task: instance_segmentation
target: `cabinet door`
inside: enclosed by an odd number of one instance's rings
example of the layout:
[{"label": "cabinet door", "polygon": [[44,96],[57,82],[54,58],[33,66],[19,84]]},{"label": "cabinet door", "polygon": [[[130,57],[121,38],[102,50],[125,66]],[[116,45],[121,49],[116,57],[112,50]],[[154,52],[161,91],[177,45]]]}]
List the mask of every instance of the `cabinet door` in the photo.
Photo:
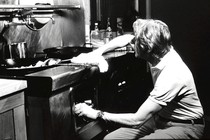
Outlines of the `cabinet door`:
[{"label": "cabinet door", "polygon": [[13,114],[12,110],[5,112],[0,114],[0,140],[15,140],[14,135],[14,127],[13,118]]},{"label": "cabinet door", "polygon": [[25,140],[27,139],[26,130],[25,114],[24,99],[24,92],[19,92],[21,93],[17,93],[5,98],[1,98],[0,101],[0,140]]},{"label": "cabinet door", "polygon": [[14,116],[14,121],[15,125],[14,130],[15,128],[15,134],[16,140],[27,140],[26,129],[26,124],[25,107],[26,106],[22,105],[20,106],[19,106],[15,108],[14,108],[13,112]]}]

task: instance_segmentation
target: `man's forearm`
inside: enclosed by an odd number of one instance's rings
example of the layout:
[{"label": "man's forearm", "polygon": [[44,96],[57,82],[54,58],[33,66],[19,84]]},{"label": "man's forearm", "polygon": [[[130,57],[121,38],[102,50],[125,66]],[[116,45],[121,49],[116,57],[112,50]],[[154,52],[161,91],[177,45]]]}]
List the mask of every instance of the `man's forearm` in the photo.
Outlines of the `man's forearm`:
[{"label": "man's forearm", "polygon": [[134,127],[134,128],[139,126],[144,123],[145,120],[143,119],[139,119],[136,115],[135,113],[125,113],[119,114],[104,112],[103,118],[102,119],[106,121],[114,122],[119,124],[124,125],[128,127]]},{"label": "man's forearm", "polygon": [[99,48],[94,51],[95,52],[101,55],[102,55],[102,54],[115,49],[118,48],[120,48],[126,46],[134,37],[134,36],[130,34],[126,34],[126,35],[119,36],[115,38],[103,46]]}]

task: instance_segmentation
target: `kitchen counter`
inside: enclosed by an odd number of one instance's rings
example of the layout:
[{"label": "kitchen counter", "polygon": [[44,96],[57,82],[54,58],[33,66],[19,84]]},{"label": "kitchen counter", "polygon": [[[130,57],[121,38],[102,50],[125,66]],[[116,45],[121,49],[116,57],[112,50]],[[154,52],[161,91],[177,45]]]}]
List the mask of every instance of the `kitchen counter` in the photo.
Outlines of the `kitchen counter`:
[{"label": "kitchen counter", "polygon": [[[0,140],[4,140],[8,139],[15,140],[28,140],[26,139],[35,140],[39,139],[50,140],[58,140],[74,139],[76,131],[75,130],[74,116],[72,113],[72,108],[74,99],[72,99],[73,97],[72,89],[75,89],[74,94],[76,95],[81,92],[84,94],[81,95],[86,97],[86,93],[91,99],[97,97],[95,96],[92,97],[92,93],[95,95],[97,91],[97,85],[95,85],[98,81],[92,74],[97,76],[98,70],[96,66],[86,65],[63,64],[58,66],[50,68],[22,76],[13,76],[1,75],[0,78],[0,134]],[[81,98],[75,98],[78,100]],[[84,122],[85,124],[88,122]]]},{"label": "kitchen counter", "polygon": [[0,97],[2,97],[13,93],[24,89],[27,87],[27,82],[24,80],[7,79],[0,79],[0,90],[1,88],[0,93]]},{"label": "kitchen counter", "polygon": [[[72,109],[75,103],[80,102],[86,99],[90,99],[97,104],[97,101],[93,101],[96,98],[98,81],[97,77],[98,75],[98,70],[96,66],[67,64],[62,64],[62,65],[37,72],[26,75],[25,76],[27,80],[28,87],[26,93],[28,101],[28,112],[30,117],[28,117],[29,125],[29,134],[30,140],[37,140],[41,139],[50,140],[64,140],[75,139],[78,128],[88,123],[86,122],[76,123],[77,121]],[[82,131],[82,134],[86,132]],[[79,124],[84,123],[81,125]]]},{"label": "kitchen counter", "polygon": [[25,76],[27,80],[29,92],[29,94],[35,96],[48,97],[52,96],[53,92],[68,86],[78,83],[87,72],[88,70],[86,66],[81,65],[77,65],[73,66],[66,64],[60,66],[51,68],[41,71],[26,75]]},{"label": "kitchen counter", "polygon": [[0,79],[0,128],[0,139],[3,140],[27,140],[26,125],[25,106],[25,90],[27,87],[27,83],[25,80],[5,79]]}]

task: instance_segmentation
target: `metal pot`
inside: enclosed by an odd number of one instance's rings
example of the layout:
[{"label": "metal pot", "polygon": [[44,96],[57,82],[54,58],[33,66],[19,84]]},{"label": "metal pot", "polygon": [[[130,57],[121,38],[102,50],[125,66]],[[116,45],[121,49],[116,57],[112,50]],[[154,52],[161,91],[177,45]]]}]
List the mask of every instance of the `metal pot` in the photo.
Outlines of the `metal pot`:
[{"label": "metal pot", "polygon": [[7,45],[6,44],[3,48],[3,58],[1,59],[16,59],[27,58],[27,46],[26,42],[21,42],[19,43],[14,43]]},{"label": "metal pot", "polygon": [[14,67],[25,66],[30,65],[31,62],[32,61],[27,58],[27,46],[26,42],[21,42],[17,43],[13,43],[8,45],[3,46],[2,51],[2,57],[0,58],[1,64],[1,66],[6,67]]},{"label": "metal pot", "polygon": [[59,47],[48,48],[43,50],[45,54],[46,52],[47,56],[47,57],[52,58],[68,59],[70,59],[77,56],[82,53],[87,53],[92,51],[94,49],[85,47],[73,46],[67,46],[63,47],[61,46],[57,46]]}]

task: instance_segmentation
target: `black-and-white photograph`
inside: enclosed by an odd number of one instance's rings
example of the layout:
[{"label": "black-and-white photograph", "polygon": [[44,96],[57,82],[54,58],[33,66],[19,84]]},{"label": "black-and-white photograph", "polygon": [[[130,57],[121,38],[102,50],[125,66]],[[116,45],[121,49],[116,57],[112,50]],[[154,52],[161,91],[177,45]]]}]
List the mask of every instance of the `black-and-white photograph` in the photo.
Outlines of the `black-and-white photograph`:
[{"label": "black-and-white photograph", "polygon": [[165,139],[210,139],[210,105],[208,96],[210,73],[210,0],[101,0],[0,0],[0,140],[98,140]]}]

